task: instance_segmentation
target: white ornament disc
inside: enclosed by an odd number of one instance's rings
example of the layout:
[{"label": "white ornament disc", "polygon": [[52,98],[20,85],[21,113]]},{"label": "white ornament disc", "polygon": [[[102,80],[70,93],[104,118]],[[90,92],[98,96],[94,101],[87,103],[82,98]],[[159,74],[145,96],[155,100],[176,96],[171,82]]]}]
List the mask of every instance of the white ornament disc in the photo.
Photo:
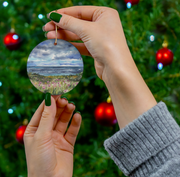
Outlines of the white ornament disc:
[{"label": "white ornament disc", "polygon": [[30,80],[33,85],[39,90],[44,93],[48,92],[52,95],[61,95],[70,91],[79,83],[82,77],[84,68],[83,61],[81,55],[75,46],[70,43],[66,41],[61,39],[57,39],[57,45],[54,45],[55,39],[50,39],[45,41],[44,41],[39,44],[33,49],[28,58],[27,65],[27,72]]}]

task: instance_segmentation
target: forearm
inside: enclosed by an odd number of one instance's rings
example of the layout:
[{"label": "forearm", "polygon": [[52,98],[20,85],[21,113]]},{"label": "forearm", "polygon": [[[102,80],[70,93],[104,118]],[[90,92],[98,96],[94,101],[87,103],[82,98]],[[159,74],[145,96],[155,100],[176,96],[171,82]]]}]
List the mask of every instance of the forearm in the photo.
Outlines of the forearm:
[{"label": "forearm", "polygon": [[153,95],[149,89],[137,68],[133,59],[128,51],[123,54],[125,58],[118,59],[118,55],[113,53],[110,57],[110,54],[109,57],[113,58],[113,62],[106,66],[104,72],[103,76],[103,80],[105,83],[111,97],[112,101],[115,111],[119,126],[121,129],[145,112],[157,104],[157,103]]}]

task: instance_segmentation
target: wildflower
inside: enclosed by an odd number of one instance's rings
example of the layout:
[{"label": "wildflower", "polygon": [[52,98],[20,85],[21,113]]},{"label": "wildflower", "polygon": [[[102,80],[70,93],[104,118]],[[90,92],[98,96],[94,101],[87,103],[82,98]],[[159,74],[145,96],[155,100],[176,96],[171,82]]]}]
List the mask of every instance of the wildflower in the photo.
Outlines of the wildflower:
[{"label": "wildflower", "polygon": [[42,88],[45,89],[45,87]]}]

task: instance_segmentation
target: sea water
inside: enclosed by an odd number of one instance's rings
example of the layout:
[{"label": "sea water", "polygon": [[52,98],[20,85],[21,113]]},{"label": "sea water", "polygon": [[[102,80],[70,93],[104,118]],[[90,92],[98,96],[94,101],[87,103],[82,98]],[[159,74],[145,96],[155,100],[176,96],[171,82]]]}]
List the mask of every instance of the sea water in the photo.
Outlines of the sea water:
[{"label": "sea water", "polygon": [[83,67],[71,67],[67,66],[69,67],[60,66],[54,67],[55,66],[51,67],[36,66],[30,67],[31,66],[27,67],[27,72],[30,73],[28,72],[35,73],[41,75],[48,76],[52,76],[67,75],[75,75],[79,73],[83,72]]}]

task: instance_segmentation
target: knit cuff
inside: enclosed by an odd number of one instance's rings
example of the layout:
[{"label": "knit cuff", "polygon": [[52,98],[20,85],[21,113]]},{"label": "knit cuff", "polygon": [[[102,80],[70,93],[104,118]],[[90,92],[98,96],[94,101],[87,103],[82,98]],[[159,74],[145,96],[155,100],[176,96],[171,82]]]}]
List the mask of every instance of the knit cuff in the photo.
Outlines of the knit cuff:
[{"label": "knit cuff", "polygon": [[166,104],[161,101],[159,103],[141,115],[136,119],[125,127],[117,132],[112,136],[104,141],[104,146],[106,150],[119,168],[125,175],[129,175],[137,168],[143,163],[150,159],[151,157],[155,155],[163,149],[179,138],[180,138],[180,129],[178,125],[168,110]]}]

